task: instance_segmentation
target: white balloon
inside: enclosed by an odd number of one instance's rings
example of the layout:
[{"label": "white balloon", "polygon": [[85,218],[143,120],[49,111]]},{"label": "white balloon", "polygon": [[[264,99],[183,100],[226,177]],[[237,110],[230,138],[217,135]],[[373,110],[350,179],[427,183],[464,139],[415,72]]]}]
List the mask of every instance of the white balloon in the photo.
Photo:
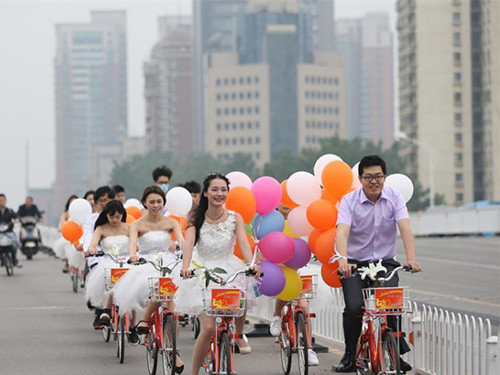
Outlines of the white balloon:
[{"label": "white balloon", "polygon": [[228,179],[230,183],[230,188],[235,188],[233,187],[241,186],[247,188],[247,189],[251,189],[252,183],[252,181],[249,176],[247,176],[244,172],[235,171],[228,173],[226,176]]},{"label": "white balloon", "polygon": [[308,236],[314,229],[309,222],[307,218],[307,207],[302,206],[298,206],[291,210],[288,215],[288,220],[287,218],[289,228],[295,233],[301,236]]},{"label": "white balloon", "polygon": [[360,183],[358,169],[360,162],[358,162],[352,167],[353,181],[351,188],[357,189],[357,188],[361,186],[361,181]]},{"label": "white balloon", "polygon": [[410,178],[403,174],[393,174],[386,177],[385,186],[388,186],[400,192],[407,203],[411,198],[414,191],[414,187],[412,182]]},{"label": "white balloon", "polygon": [[72,220],[81,225],[85,224],[92,213],[92,208],[90,204],[86,199],[79,198],[72,201],[69,207],[68,212],[69,215]]},{"label": "white balloon", "polygon": [[138,199],[132,198],[130,198],[125,202],[124,207],[127,208],[131,206],[134,206],[140,208],[141,210],[145,208],[143,206],[141,203]]},{"label": "white balloon", "polygon": [[317,179],[321,184],[322,178],[322,174],[323,170],[330,162],[335,161],[342,161],[342,160],[339,156],[332,154],[325,154],[318,158],[314,166],[314,174]]},{"label": "white balloon", "polygon": [[168,210],[171,214],[176,216],[183,217],[187,215],[191,209],[193,201],[191,195],[188,190],[182,187],[174,187],[167,192],[166,199],[167,199],[166,206]]},{"label": "white balloon", "polygon": [[287,181],[286,186],[287,191],[290,198],[296,203],[303,206],[307,206],[312,202],[321,198],[321,188],[318,180],[311,174],[302,170],[291,175]]}]

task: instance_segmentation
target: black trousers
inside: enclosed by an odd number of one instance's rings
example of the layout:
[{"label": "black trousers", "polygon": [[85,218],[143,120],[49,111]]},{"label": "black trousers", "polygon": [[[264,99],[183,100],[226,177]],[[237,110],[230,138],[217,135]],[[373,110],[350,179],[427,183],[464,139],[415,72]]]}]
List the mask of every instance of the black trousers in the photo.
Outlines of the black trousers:
[{"label": "black trousers", "polygon": [[[355,355],[357,343],[361,332],[363,309],[364,306],[362,294],[362,289],[371,286],[372,280],[369,279],[361,280],[360,274],[349,278],[345,278],[341,279],[345,303],[345,307],[343,315],[343,325],[346,349],[346,353],[350,353],[353,357]],[[399,332],[400,322],[400,317],[394,316],[388,316],[388,326],[395,332]],[[383,266],[387,268],[388,274],[394,269],[400,266],[400,263],[392,259],[382,261]],[[400,354],[403,354],[411,350],[403,337],[400,337]],[[399,280],[397,273],[391,280],[384,284],[388,287],[398,286]],[[350,259],[348,263],[355,264],[359,267],[367,266],[369,262],[358,262]]]}]

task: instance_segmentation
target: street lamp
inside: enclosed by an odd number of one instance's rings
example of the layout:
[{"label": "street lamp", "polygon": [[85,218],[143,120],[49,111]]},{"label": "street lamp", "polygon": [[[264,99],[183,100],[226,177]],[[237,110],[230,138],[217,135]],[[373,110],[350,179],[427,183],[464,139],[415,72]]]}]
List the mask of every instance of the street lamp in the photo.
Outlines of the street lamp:
[{"label": "street lamp", "polygon": [[410,137],[404,133],[397,131],[396,134],[396,138],[405,140],[419,147],[422,147],[426,149],[428,153],[429,163],[429,187],[430,203],[430,207],[432,210],[435,206],[435,201],[434,178],[434,149],[429,145],[425,143],[414,138]]}]

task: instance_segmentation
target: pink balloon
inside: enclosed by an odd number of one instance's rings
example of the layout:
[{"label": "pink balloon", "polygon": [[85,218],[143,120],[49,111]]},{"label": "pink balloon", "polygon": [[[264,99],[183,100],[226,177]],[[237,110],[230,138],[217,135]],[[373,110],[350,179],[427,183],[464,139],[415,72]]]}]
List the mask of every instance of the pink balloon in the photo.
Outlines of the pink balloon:
[{"label": "pink balloon", "polygon": [[290,198],[299,205],[306,206],[316,200],[321,199],[321,189],[320,184],[313,174],[304,171],[300,171],[294,173],[288,178],[286,186],[287,191]]},{"label": "pink balloon", "polygon": [[287,235],[281,232],[273,232],[268,234],[263,238],[259,241],[258,246],[262,253],[265,258],[270,261],[274,263],[283,263],[289,261],[292,257],[294,253],[295,249],[295,245],[291,238]]},{"label": "pink balloon", "polygon": [[237,171],[229,172],[226,176],[228,179],[230,183],[230,188],[234,188],[235,187],[240,186],[244,187],[248,189],[251,189],[252,183],[251,179],[245,173]]},{"label": "pink balloon", "polygon": [[252,185],[251,190],[255,197],[257,202],[257,213],[264,215],[268,213],[277,208],[281,200],[282,194],[282,189],[280,184],[277,180],[273,178],[268,176],[264,176],[257,179]]},{"label": "pink balloon", "polygon": [[295,233],[301,236],[307,236],[315,229],[311,225],[307,219],[307,207],[303,206],[299,206],[290,211],[288,218],[288,225],[291,230]]}]

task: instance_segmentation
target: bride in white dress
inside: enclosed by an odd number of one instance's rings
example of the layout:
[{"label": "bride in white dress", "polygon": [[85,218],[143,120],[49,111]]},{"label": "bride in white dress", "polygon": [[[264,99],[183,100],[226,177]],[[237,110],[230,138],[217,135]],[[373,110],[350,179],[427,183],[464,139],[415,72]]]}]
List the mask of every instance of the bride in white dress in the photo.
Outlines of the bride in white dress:
[{"label": "bride in white dress", "polygon": [[[233,254],[236,237],[246,261],[251,264],[253,260],[252,251],[247,239],[243,220],[240,214],[226,210],[224,206],[229,190],[229,180],[222,174],[211,174],[204,180],[202,196],[191,225],[186,229],[186,240],[183,250],[183,257],[182,276],[187,279],[190,277],[190,265],[193,258],[210,270],[216,267],[224,268],[229,275],[246,268],[245,264]],[[186,312],[192,312],[197,313],[201,324],[201,330],[194,347],[192,374],[197,375],[205,356],[209,349],[210,341],[215,329],[214,318],[206,316],[203,312],[202,290],[204,286],[202,281],[198,278],[181,281],[176,297],[177,311]],[[243,338],[237,338],[236,342],[241,354],[249,354],[252,350]],[[245,315],[236,320],[236,334],[243,335]],[[260,275],[261,271],[260,267],[254,265],[253,269]],[[197,254],[193,257],[193,248],[196,244]],[[247,291],[246,295],[248,300],[251,293]]]}]

